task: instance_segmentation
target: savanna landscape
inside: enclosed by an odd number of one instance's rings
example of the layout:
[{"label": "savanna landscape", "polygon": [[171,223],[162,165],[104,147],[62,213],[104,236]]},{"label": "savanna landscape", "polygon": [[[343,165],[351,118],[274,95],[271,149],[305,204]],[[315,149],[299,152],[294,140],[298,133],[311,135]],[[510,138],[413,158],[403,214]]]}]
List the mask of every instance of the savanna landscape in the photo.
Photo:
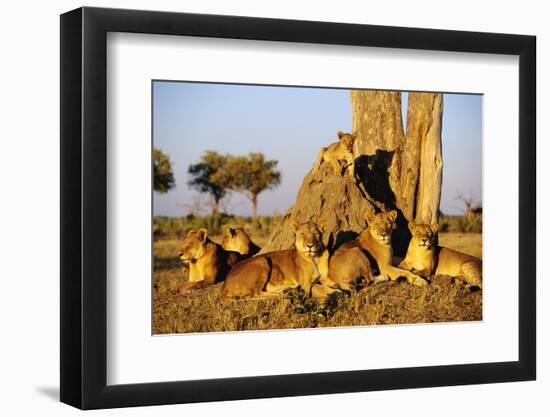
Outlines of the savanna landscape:
[{"label": "savanna landscape", "polygon": [[[154,139],[153,291],[153,334],[186,333],[469,321],[482,320],[482,207],[480,199],[462,191],[472,184],[464,174],[448,181],[463,187],[454,189],[452,198],[442,184],[446,181],[443,118],[443,95],[436,93],[408,93],[405,105],[400,92],[352,90],[347,93],[351,105],[351,128],[349,132],[336,130],[313,152],[307,151],[302,167],[294,165],[294,186],[287,185],[283,158],[271,159],[249,138],[248,152],[237,153],[213,150],[210,142],[197,147],[197,157],[178,168],[186,191],[184,199],[175,204],[161,197],[176,193],[181,182],[174,173],[177,155],[160,148],[162,141]],[[290,189],[286,207],[282,198],[265,205],[282,206],[261,212],[263,198],[286,186]],[[231,197],[241,196],[241,202],[231,206]],[[287,151],[284,158],[293,158]]]},{"label": "savanna landscape", "polygon": [[[200,226],[212,227],[212,240],[220,244],[223,238],[222,230],[223,226],[244,227],[254,242],[261,246],[265,244],[271,232],[272,224],[280,219],[269,217],[261,217],[255,220],[244,217],[223,217],[217,219],[207,216],[202,218],[178,219],[156,218],[157,234],[154,244],[154,275],[153,294],[154,334],[249,330],[349,326],[360,325],[393,324],[481,320],[482,295],[480,291],[472,291],[450,277],[439,277],[430,285],[422,288],[410,285],[405,282],[388,282],[369,287],[352,297],[344,294],[324,304],[307,297],[297,288],[271,300],[225,299],[221,296],[221,283],[210,287],[185,294],[178,293],[178,285],[187,278],[188,268],[184,267],[178,255],[182,240],[188,230]],[[442,221],[449,231],[439,234],[439,244],[480,257],[482,253],[482,235],[474,230],[480,230],[480,218],[467,223],[465,216],[455,216]]]}]

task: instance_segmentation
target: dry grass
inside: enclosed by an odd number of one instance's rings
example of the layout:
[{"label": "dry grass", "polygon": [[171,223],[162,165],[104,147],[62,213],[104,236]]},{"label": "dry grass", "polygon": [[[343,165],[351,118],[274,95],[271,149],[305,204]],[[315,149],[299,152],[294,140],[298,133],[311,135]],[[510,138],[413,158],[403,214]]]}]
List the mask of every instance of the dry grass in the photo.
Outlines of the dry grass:
[{"label": "dry grass", "polygon": [[454,249],[458,251],[482,258],[482,234],[474,233],[439,233],[439,244],[442,246]]},{"label": "dry grass", "polygon": [[[176,285],[186,278],[186,272],[177,257],[179,242],[175,240],[161,240],[154,243],[154,304],[153,330],[154,334],[272,329],[326,327],[389,324],[420,323],[481,320],[482,292],[469,290],[459,282],[447,277],[437,277],[432,284],[422,288],[412,286],[405,282],[382,283],[367,288],[351,296],[343,295],[329,299],[326,304],[320,304],[313,299],[307,298],[299,289],[289,291],[281,297],[267,300],[225,300],[220,295],[221,284],[184,295],[175,294]],[[442,233],[439,240],[442,245],[481,257],[481,234]]]}]

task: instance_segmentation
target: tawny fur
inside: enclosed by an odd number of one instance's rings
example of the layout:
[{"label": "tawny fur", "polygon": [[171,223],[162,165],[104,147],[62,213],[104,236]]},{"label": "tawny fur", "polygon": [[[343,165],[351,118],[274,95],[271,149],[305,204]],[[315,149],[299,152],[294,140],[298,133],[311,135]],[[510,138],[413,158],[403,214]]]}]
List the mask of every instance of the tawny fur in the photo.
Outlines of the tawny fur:
[{"label": "tawny fur", "polygon": [[356,134],[350,134],[339,131],[338,133],[339,141],[331,144],[327,147],[322,148],[319,153],[315,166],[318,168],[324,162],[330,163],[333,169],[334,175],[342,175],[345,169],[347,169],[349,176],[355,181],[354,157],[353,152],[353,145],[356,138]]},{"label": "tawny fur", "polygon": [[204,229],[197,230],[190,230],[182,243],[182,247],[179,255],[182,261],[189,264],[189,271],[188,280],[179,285],[178,292],[186,292],[195,289],[204,288],[224,280],[231,267],[243,259],[239,253],[224,250],[221,246],[211,241],[207,236],[207,231]]},{"label": "tawny fur", "polygon": [[398,265],[401,267],[424,277],[430,277],[436,275],[444,275],[457,278],[472,286],[482,287],[482,262],[479,258],[447,248],[437,246],[437,238],[438,224],[429,225],[410,222],[409,226],[412,236],[405,259]]},{"label": "tawny fur", "polygon": [[348,242],[343,245],[344,247],[357,244],[373,258],[377,265],[380,275],[395,280],[401,277],[406,278],[408,282],[414,285],[421,286],[426,285],[426,281],[420,276],[402,268],[393,266],[393,251],[391,245],[391,236],[397,216],[397,212],[393,210],[385,213],[374,214],[368,211],[365,215],[368,224],[367,229],[363,231],[355,241]]},{"label": "tawny fur", "polygon": [[318,227],[312,222],[301,223],[293,222],[293,229],[296,235],[294,248],[285,250],[275,251],[250,258],[236,265],[229,273],[222,288],[222,296],[227,297],[241,297],[270,296],[278,294],[288,288],[294,288],[299,286],[309,295],[313,284],[321,275],[326,275],[328,266],[328,252],[322,241],[322,234]]},{"label": "tawny fur", "polygon": [[222,243],[223,248],[228,251],[232,251],[240,253],[243,257],[243,259],[253,256],[259,252],[262,249],[254,243],[250,238],[243,228],[235,228],[229,227],[225,230],[224,237]]}]

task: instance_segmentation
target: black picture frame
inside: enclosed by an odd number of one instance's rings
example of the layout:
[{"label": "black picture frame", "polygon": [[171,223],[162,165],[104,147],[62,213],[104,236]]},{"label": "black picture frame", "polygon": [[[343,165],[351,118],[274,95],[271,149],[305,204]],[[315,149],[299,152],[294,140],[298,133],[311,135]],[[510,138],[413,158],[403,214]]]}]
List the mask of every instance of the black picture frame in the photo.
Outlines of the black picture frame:
[{"label": "black picture frame", "polygon": [[[533,380],[536,376],[536,232],[536,90],[536,38],[532,36],[334,23],[148,11],[93,8],[84,7],[61,15],[61,354],[61,401],[79,408],[89,409],[276,397]],[[506,362],[283,375],[119,385],[107,385],[106,300],[107,177],[106,42],[108,32],[121,32],[329,44],[515,55],[519,57],[519,202],[519,361]]]}]

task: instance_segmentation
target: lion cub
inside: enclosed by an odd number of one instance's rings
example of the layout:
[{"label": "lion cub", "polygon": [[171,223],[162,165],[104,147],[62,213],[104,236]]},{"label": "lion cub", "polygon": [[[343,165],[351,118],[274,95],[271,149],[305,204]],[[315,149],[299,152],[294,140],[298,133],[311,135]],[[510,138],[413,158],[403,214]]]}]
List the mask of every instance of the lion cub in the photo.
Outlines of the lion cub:
[{"label": "lion cub", "polygon": [[178,292],[186,292],[191,290],[205,287],[222,281],[231,267],[241,260],[241,256],[236,252],[230,252],[225,250],[219,245],[207,238],[207,229],[189,230],[183,243],[179,256],[183,263],[189,262],[189,274],[188,281],[181,284],[178,288]]},{"label": "lion cub", "polygon": [[419,286],[426,285],[426,281],[421,277],[403,268],[393,266],[393,251],[391,245],[391,237],[395,222],[397,218],[397,213],[394,209],[386,213],[381,213],[375,214],[371,212],[365,212],[365,218],[367,221],[367,229],[362,232],[356,239],[345,243],[339,248],[348,249],[346,248],[358,247],[366,251],[376,263],[381,276],[394,280],[404,276],[409,283]]},{"label": "lion cub", "polygon": [[262,249],[253,242],[243,228],[234,228],[228,227],[225,231],[224,237],[222,243],[222,247],[227,251],[231,251],[238,252],[245,259],[249,257],[253,256],[259,252]]},{"label": "lion cub", "polygon": [[439,228],[438,224],[418,224],[410,221],[409,226],[412,236],[405,259],[398,265],[401,267],[422,276],[427,277],[434,275],[444,275],[458,278],[471,286],[482,287],[482,262],[479,258],[436,245],[437,232]]},{"label": "lion cub", "polygon": [[331,164],[335,175],[342,175],[344,171],[347,167],[349,176],[355,181],[354,159],[353,152],[353,147],[356,137],[356,133],[351,134],[338,131],[339,141],[321,149],[318,156],[315,166],[318,168],[325,161]]},{"label": "lion cub", "polygon": [[222,293],[223,297],[235,297],[268,296],[277,294],[288,288],[302,287],[306,294],[310,294],[312,285],[322,274],[326,275],[328,264],[328,252],[322,240],[322,233],[315,223],[311,222],[301,223],[293,221],[292,226],[295,236],[295,246],[291,249],[275,251],[253,257],[238,264],[231,270],[223,284]]}]

